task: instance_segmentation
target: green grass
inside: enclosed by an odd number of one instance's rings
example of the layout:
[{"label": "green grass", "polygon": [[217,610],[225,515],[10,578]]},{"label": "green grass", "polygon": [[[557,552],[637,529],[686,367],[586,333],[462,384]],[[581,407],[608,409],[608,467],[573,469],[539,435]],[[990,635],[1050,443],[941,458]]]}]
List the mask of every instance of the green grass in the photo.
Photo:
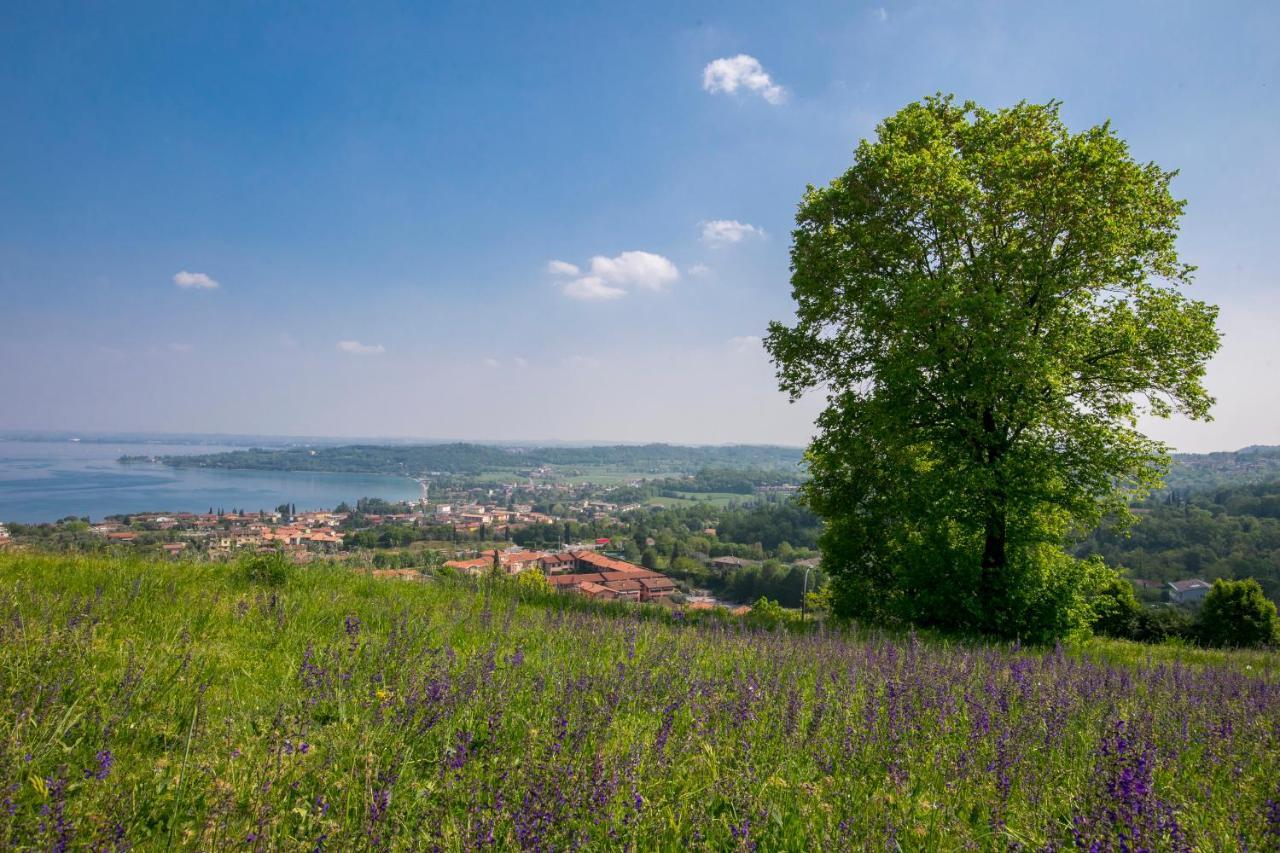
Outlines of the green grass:
[{"label": "green grass", "polygon": [[746,495],[737,493],[717,492],[682,492],[677,492],[678,497],[662,496],[651,497],[645,501],[647,505],[660,505],[668,507],[686,507],[701,504],[707,504],[719,507],[724,507],[734,504],[744,505],[753,502],[758,499],[753,495]]},{"label": "green grass", "polygon": [[[1199,849],[1268,849],[1267,799],[1280,796],[1280,688],[1275,654],[1217,652],[1095,641],[1075,650],[1018,650],[868,632],[799,634],[755,632],[738,623],[689,625],[659,613],[452,583],[384,581],[329,565],[299,568],[279,587],[255,585],[235,565],[181,564],[19,554],[0,558],[0,848],[112,847],[119,839],[141,849],[460,849],[476,846],[614,849],[843,849],[885,845],[931,850],[1071,844],[1073,819],[1112,844],[1129,825],[1155,850],[1174,846],[1164,815]],[[1106,786],[1137,766],[1150,792],[1116,805]],[[1116,758],[1114,739],[1119,724],[1129,744]]]}]

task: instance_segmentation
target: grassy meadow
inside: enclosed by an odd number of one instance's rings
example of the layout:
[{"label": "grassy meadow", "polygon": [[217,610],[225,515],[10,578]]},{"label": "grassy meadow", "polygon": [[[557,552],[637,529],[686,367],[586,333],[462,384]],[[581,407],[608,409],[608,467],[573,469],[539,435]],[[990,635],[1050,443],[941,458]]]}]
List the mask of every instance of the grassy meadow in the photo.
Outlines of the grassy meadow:
[{"label": "grassy meadow", "polygon": [[454,583],[386,581],[334,567],[309,565],[272,584],[251,580],[239,567],[18,554],[0,557],[0,842],[4,849],[657,849],[908,849],[1270,850],[1280,845],[1280,678],[1275,657],[1096,642],[1074,649],[1024,650],[864,632],[768,633],[734,622],[683,623],[679,617]]},{"label": "grassy meadow", "polygon": [[668,507],[688,507],[704,504],[720,507],[725,507],[735,504],[749,504],[759,499],[756,495],[724,492],[678,492],[676,497],[665,495],[658,495],[646,499],[645,505],[658,505]]}]

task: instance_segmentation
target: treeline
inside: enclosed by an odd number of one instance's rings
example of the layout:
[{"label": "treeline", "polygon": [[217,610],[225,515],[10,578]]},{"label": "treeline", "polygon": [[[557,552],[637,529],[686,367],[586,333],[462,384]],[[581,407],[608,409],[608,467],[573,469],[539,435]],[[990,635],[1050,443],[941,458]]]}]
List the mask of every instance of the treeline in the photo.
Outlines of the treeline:
[{"label": "treeline", "polygon": [[[745,446],[695,447],[661,444],[594,447],[510,448],[456,442],[452,444],[391,446],[369,445],[306,448],[237,450],[223,453],[163,456],[160,461],[170,466],[239,469],[414,475],[434,472],[473,475],[496,469],[536,468],[542,466],[615,466],[629,470],[658,473],[682,473],[708,468],[760,468],[797,472],[802,459],[801,449],[771,446]],[[142,457],[124,457],[122,461],[142,461]]]},{"label": "treeline", "polygon": [[655,482],[655,487],[675,492],[706,493],[725,493],[751,495],[761,486],[774,486],[796,483],[799,479],[798,472],[785,470],[721,468],[706,468],[699,471],[691,477]]},{"label": "treeline", "polygon": [[1126,567],[1130,577],[1164,582],[1181,579],[1256,578],[1269,599],[1280,600],[1280,478],[1267,482],[1195,492],[1176,488],[1135,508],[1140,517],[1127,536],[1103,529],[1092,532],[1076,549],[1081,556],[1100,554],[1109,565]]}]

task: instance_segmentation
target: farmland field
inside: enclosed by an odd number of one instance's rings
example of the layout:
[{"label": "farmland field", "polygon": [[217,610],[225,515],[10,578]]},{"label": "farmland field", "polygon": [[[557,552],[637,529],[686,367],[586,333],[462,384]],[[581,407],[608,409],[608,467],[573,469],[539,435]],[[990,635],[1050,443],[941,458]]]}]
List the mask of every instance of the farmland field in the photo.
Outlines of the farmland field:
[{"label": "farmland field", "polygon": [[750,494],[746,494],[723,492],[677,492],[678,497],[659,495],[647,499],[645,503],[649,505],[659,505],[668,507],[691,506],[702,504],[723,507],[733,504],[748,504],[758,500],[757,496]]},{"label": "farmland field", "polygon": [[383,581],[336,567],[316,566],[257,580],[235,565],[177,564],[19,554],[0,557],[0,848],[348,849],[391,848],[821,849],[878,848],[1275,849],[1280,839],[1280,678],[1275,657],[1096,642],[1070,649],[1026,650],[861,632],[769,633],[732,621],[689,624],[666,614],[441,582]]}]

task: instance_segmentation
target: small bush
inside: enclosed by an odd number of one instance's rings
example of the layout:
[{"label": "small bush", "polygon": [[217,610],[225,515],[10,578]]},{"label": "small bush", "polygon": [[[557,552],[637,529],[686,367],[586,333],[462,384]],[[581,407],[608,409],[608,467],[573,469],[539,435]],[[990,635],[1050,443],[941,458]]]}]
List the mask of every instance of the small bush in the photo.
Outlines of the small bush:
[{"label": "small bush", "polygon": [[1121,638],[1134,638],[1138,622],[1142,609],[1136,598],[1132,585],[1125,579],[1116,574],[1101,583],[1100,588],[1091,603],[1094,619],[1092,627],[1095,632],[1107,636]]},{"label": "small bush", "polygon": [[766,597],[761,597],[753,604],[747,620],[750,624],[772,630],[786,624],[790,621],[790,614],[777,602]]},{"label": "small bush", "polygon": [[1280,640],[1280,624],[1277,619],[1277,605],[1266,598],[1257,581],[1251,578],[1243,580],[1216,580],[1201,609],[1197,630],[1200,640],[1208,645],[1236,647],[1253,647],[1271,645]]},{"label": "small bush", "polygon": [[256,555],[242,559],[239,564],[239,572],[242,579],[252,584],[274,587],[284,586],[291,577],[296,567],[282,552],[277,552]]},{"label": "small bush", "polygon": [[1159,643],[1177,639],[1188,639],[1192,636],[1194,628],[1194,620],[1188,612],[1180,608],[1160,605],[1141,608],[1135,616],[1131,638],[1140,642]]}]

